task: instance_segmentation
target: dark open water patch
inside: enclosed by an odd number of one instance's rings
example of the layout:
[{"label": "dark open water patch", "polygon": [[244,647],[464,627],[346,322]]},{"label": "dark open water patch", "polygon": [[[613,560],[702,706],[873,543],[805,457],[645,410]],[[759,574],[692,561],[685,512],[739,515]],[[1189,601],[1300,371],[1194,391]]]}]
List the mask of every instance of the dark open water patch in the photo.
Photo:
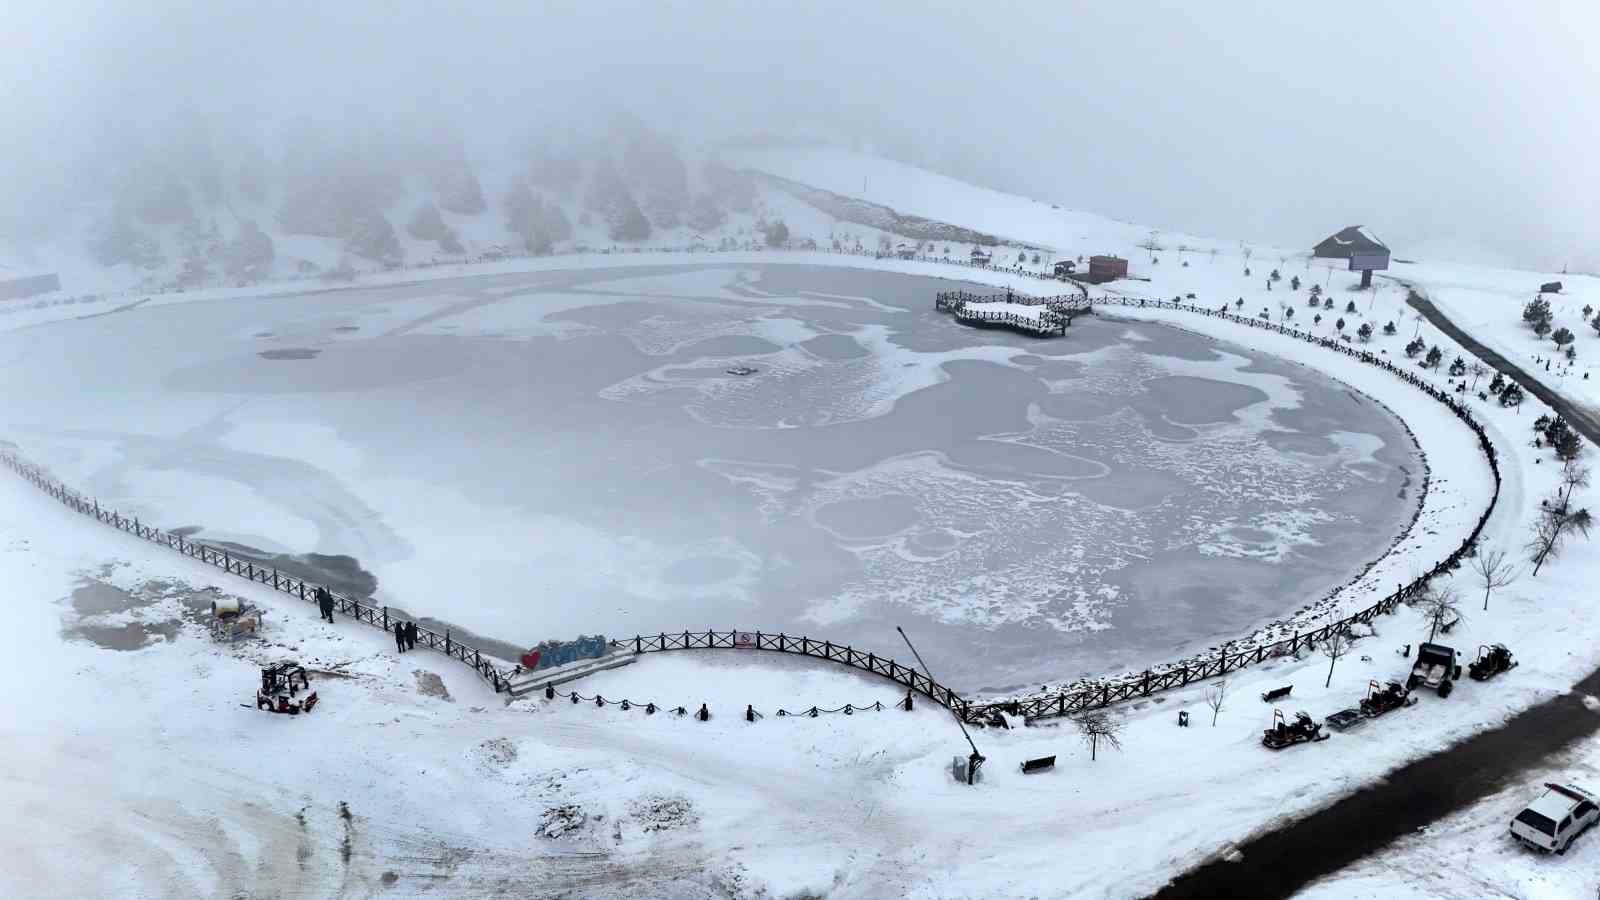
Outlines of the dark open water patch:
[{"label": "dark open water patch", "polygon": [[253,547],[230,541],[217,541],[214,545],[253,562],[258,566],[275,569],[282,573],[326,586],[337,593],[359,599],[369,598],[378,590],[378,579],[374,574],[364,569],[353,556],[311,553],[299,554],[268,553]]},{"label": "dark open water patch", "polygon": [[302,360],[316,358],[321,352],[321,350],[305,348],[283,348],[259,351],[257,355],[263,358],[271,360]]}]

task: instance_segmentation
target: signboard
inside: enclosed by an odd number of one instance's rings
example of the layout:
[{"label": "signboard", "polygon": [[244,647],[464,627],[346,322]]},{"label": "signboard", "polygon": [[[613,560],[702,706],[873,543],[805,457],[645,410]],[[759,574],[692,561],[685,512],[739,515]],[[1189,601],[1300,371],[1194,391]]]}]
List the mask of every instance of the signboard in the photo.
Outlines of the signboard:
[{"label": "signboard", "polygon": [[743,649],[750,649],[756,646],[755,634],[747,632],[735,632],[733,647]]},{"label": "signboard", "polygon": [[602,635],[581,636],[573,641],[562,642],[550,641],[542,642],[522,655],[520,661],[525,669],[533,670],[553,668],[579,660],[597,658],[605,655],[610,646]]},{"label": "signboard", "polygon": [[1349,271],[1359,271],[1384,270],[1389,268],[1390,256],[1386,253],[1369,253],[1367,254],[1353,254],[1349,259]]}]

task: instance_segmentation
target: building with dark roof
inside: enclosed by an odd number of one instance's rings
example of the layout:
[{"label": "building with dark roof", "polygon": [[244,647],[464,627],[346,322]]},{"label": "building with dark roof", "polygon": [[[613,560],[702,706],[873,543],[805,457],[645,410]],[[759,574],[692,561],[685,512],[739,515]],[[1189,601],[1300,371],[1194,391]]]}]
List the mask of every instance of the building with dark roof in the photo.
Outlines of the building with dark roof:
[{"label": "building with dark roof", "polygon": [[1347,259],[1353,256],[1388,254],[1390,249],[1362,226],[1348,226],[1314,246],[1314,257]]},{"label": "building with dark roof", "polygon": [[1315,257],[1342,259],[1348,260],[1350,270],[1362,272],[1360,288],[1371,287],[1373,271],[1389,269],[1390,249],[1362,226],[1349,226],[1316,245],[1313,251]]}]

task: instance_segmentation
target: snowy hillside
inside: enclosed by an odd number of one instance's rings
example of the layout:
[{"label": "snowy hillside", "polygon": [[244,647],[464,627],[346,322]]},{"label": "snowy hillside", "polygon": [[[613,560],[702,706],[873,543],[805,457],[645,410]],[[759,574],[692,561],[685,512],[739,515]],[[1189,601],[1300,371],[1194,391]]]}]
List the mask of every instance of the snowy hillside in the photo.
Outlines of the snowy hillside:
[{"label": "snowy hillside", "polygon": [[[1009,242],[1055,248],[1060,255],[1096,254],[1110,247],[1132,246],[1149,238],[1149,228],[1113,220],[1088,212],[1065,209],[1033,199],[983,188],[899,162],[834,147],[807,146],[786,148],[726,149],[719,151],[731,165],[740,165],[835,193],[887,206],[901,213],[947,222],[995,235]],[[1184,235],[1170,235],[1163,238],[1198,249],[1236,246],[1236,242],[1220,242]]]}]

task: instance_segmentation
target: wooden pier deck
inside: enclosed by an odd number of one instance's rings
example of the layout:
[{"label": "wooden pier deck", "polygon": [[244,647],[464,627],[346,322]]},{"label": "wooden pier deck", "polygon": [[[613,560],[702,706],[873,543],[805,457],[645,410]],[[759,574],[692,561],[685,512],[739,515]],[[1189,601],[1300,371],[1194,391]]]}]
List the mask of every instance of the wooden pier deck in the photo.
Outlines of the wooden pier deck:
[{"label": "wooden pier deck", "polygon": [[[1003,327],[1033,336],[1045,337],[1064,336],[1073,319],[1092,312],[1092,307],[1079,296],[1034,297],[1013,292],[989,295],[981,295],[963,291],[937,292],[935,299],[935,309],[949,313],[959,322],[976,327]],[[1029,315],[1015,311],[1015,307],[1037,307],[1037,314]]]}]

